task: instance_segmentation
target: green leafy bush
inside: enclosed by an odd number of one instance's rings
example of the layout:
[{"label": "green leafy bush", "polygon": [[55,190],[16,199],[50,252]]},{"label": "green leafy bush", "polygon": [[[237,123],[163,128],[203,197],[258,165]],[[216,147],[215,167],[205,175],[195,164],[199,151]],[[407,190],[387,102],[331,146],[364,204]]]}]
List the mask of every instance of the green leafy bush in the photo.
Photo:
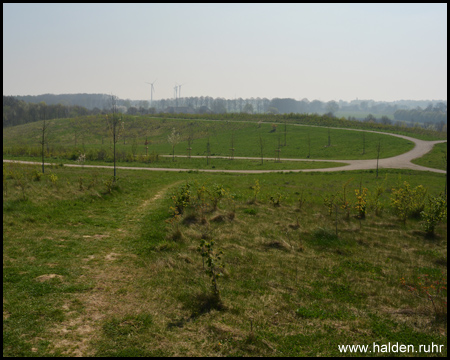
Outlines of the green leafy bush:
[{"label": "green leafy bush", "polygon": [[203,238],[197,250],[205,261],[207,266],[206,273],[210,276],[211,280],[211,286],[212,294],[220,299],[220,290],[219,292],[217,281],[219,277],[223,276],[222,270],[224,266],[223,262],[221,262],[221,256],[223,255],[223,251],[221,249],[217,250],[214,250],[215,243],[212,239],[209,243]]},{"label": "green leafy bush", "polygon": [[179,215],[183,214],[184,211],[186,207],[187,207],[191,204],[192,196],[192,185],[191,183],[187,183],[182,185],[173,193],[172,193],[171,197],[173,201],[173,205],[171,208],[173,215]]},{"label": "green leafy bush", "polygon": [[447,202],[443,195],[440,195],[435,197],[428,197],[428,204],[425,208],[420,214],[423,221],[423,227],[427,234],[430,235],[434,234],[435,228],[439,222],[447,216]]},{"label": "green leafy bush", "polygon": [[405,223],[408,217],[413,217],[417,218],[423,210],[425,205],[425,201],[426,189],[421,185],[420,185],[413,189],[411,188],[410,184],[405,181],[402,185],[399,184],[396,188],[392,188],[391,203],[397,216]]}]

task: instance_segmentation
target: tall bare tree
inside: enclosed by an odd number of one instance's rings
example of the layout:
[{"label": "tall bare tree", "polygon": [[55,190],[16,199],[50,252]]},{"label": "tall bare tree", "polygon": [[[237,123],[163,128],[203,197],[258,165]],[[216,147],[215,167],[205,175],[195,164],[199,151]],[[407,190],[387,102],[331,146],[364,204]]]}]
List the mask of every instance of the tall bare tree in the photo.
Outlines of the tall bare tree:
[{"label": "tall bare tree", "polygon": [[310,157],[311,141],[309,133],[308,134],[307,140],[308,144],[308,153],[307,158],[311,158]]},{"label": "tall bare tree", "polygon": [[263,154],[265,142],[262,137],[260,133],[259,138],[259,142],[261,154],[261,165],[263,165]]},{"label": "tall bare tree", "polygon": [[363,146],[362,155],[366,154],[365,153],[365,134],[363,131],[362,135],[363,141]]},{"label": "tall bare tree", "polygon": [[231,138],[231,146],[230,151],[231,153],[230,160],[233,160],[234,158],[234,150],[235,152],[234,143],[234,129],[232,129]]},{"label": "tall bare tree", "polygon": [[116,101],[117,103],[117,96],[111,95],[111,114],[106,116],[106,120],[108,127],[109,132],[112,137],[113,144],[114,170],[114,181],[116,181],[116,144],[123,133],[124,125],[121,117],[118,116],[118,111]]},{"label": "tall bare tree", "polygon": [[278,137],[278,147],[275,151],[276,155],[275,162],[281,162],[280,158],[281,146],[281,140],[279,135]]},{"label": "tall bare tree", "polygon": [[187,141],[188,143],[188,149],[187,147],[188,153],[188,157],[190,160],[191,156],[192,144],[194,140],[193,125],[193,123],[190,123],[189,126]]},{"label": "tall bare tree", "polygon": [[170,145],[171,143],[173,156],[173,161],[175,161],[174,158],[174,149],[176,145],[180,142],[180,134],[176,132],[176,130],[174,126],[172,129],[172,133],[168,135],[168,141]]},{"label": "tall bare tree", "polygon": [[210,138],[208,134],[207,149],[207,165],[209,165],[209,161],[210,153],[211,152],[210,149]]},{"label": "tall bare tree", "polygon": [[380,154],[381,147],[381,143],[379,139],[377,147],[377,161],[376,174],[376,178],[378,178],[378,165]]},{"label": "tall bare tree", "polygon": [[46,120],[46,108],[42,106],[41,116],[43,120],[43,124],[41,128],[40,129],[41,134],[42,132],[42,137],[40,142],[41,146],[42,162],[42,173],[44,173],[44,147],[47,141],[47,148],[48,146],[48,141],[47,136],[48,138],[48,132],[49,124]]},{"label": "tall bare tree", "polygon": [[445,182],[444,195],[447,200],[447,152],[446,150],[443,156],[443,158],[445,166]]}]

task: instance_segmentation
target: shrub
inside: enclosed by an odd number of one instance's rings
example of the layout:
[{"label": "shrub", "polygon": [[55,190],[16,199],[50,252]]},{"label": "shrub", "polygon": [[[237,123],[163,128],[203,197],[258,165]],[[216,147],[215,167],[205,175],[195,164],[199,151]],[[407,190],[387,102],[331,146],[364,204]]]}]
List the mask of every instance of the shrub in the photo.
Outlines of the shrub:
[{"label": "shrub", "polygon": [[97,160],[104,161],[107,157],[107,153],[105,149],[102,148],[98,150],[97,155]]},{"label": "shrub", "polygon": [[33,175],[32,173],[32,177],[33,181],[40,181],[42,176],[44,175],[43,173],[38,170],[34,170]]},{"label": "shrub", "polygon": [[56,185],[58,178],[55,174],[50,174],[50,179],[53,185]]},{"label": "shrub", "polygon": [[367,201],[367,195],[368,189],[366,188],[362,188],[362,190],[356,189],[355,192],[357,198],[356,205],[355,207],[358,212],[358,216],[361,220],[365,218]]},{"label": "shrub", "polygon": [[408,217],[418,217],[423,210],[425,205],[424,202],[426,193],[426,189],[421,185],[420,185],[413,189],[411,189],[410,184],[405,181],[402,186],[401,184],[396,188],[392,188],[392,192],[391,201],[392,205],[397,216],[405,223]]},{"label": "shrub", "polygon": [[85,160],[86,162],[86,154],[82,153],[81,152],[77,160],[77,163],[81,164],[83,167]]},{"label": "shrub", "polygon": [[106,180],[103,182],[106,188],[105,191],[106,194],[111,194],[113,190],[117,189],[118,187],[118,183],[117,185],[118,178],[111,177],[110,179]]},{"label": "shrub", "polygon": [[221,255],[223,255],[223,251],[220,249],[216,251],[214,248],[214,239],[208,242],[204,239],[202,239],[200,244],[197,249],[197,250],[201,255],[206,262],[207,267],[206,272],[211,278],[211,287],[212,293],[215,297],[220,298],[220,292],[218,288],[217,279],[223,275],[222,270],[224,266],[221,260]]},{"label": "shrub", "polygon": [[447,216],[447,206],[446,199],[441,195],[435,197],[428,197],[428,205],[420,214],[423,221],[423,227],[425,231],[428,235],[433,235],[436,227],[439,222]]},{"label": "shrub", "polygon": [[257,196],[259,193],[261,189],[259,182],[259,180],[255,180],[255,185],[250,188],[253,190],[254,200],[252,201],[256,202],[257,198]]},{"label": "shrub", "polygon": [[340,207],[346,212],[346,218],[349,219],[350,215],[350,210],[352,207],[352,205],[350,201],[348,200],[346,192],[347,187],[353,179],[349,179],[346,183],[343,184],[343,190],[342,195],[340,199],[341,205]]},{"label": "shrub", "polygon": [[306,196],[304,194],[304,189],[302,189],[301,193],[296,193],[297,195],[301,195],[298,198],[298,210],[300,213],[302,209],[306,202]]},{"label": "shrub", "polygon": [[370,208],[374,211],[376,216],[381,216],[381,214],[383,210],[383,205],[380,200],[381,199],[381,195],[383,194],[385,189],[384,188],[383,184],[381,184],[381,186],[378,182],[376,185],[375,191],[371,191],[372,196],[370,198]]},{"label": "shrub", "polygon": [[76,161],[78,158],[78,152],[77,150],[73,150],[72,152],[68,154],[68,159],[71,160]]},{"label": "shrub", "polygon": [[208,192],[211,199],[212,206],[214,210],[216,210],[218,204],[222,198],[228,195],[228,191],[224,189],[223,185],[218,184],[214,184],[212,190],[209,190]]},{"label": "shrub", "polygon": [[192,185],[191,183],[187,183],[183,185],[181,185],[173,194],[172,192],[171,198],[173,201],[174,205],[171,209],[173,213],[173,215],[179,215],[183,214],[185,208],[189,206],[191,204],[192,196],[192,190],[191,192]]},{"label": "shrub", "polygon": [[338,196],[335,194],[331,194],[323,198],[324,202],[324,205],[327,207],[329,216],[331,216],[333,212],[334,205],[336,196]]},{"label": "shrub", "polygon": [[270,195],[269,198],[269,199],[273,205],[273,206],[277,207],[281,205],[281,201],[286,198],[279,192],[274,195]]}]

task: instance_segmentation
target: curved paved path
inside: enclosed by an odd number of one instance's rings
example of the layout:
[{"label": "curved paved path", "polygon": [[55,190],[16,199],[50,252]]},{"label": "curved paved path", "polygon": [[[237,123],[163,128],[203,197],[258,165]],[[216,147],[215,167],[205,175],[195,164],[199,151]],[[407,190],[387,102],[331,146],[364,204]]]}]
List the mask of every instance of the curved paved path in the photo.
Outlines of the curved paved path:
[{"label": "curved paved path", "polygon": [[[208,169],[186,169],[164,168],[130,167],[116,166],[117,169],[138,170],[163,171],[191,171],[233,173],[258,173],[281,172],[326,172],[337,171],[360,170],[377,169],[377,159],[363,160],[325,160],[303,159],[279,159],[285,161],[305,161],[337,162],[347,164],[340,167],[313,169],[272,170],[230,170]],[[421,157],[430,151],[435,144],[447,142],[447,140],[429,141],[425,141],[402,135],[355,129],[350,129],[334,128],[336,129],[354,131],[363,131],[399,137],[413,142],[415,145],[413,149],[403,154],[389,158],[379,159],[378,164],[379,169],[385,168],[408,169],[441,173],[446,173],[446,171],[422,166],[411,163],[411,160]],[[111,168],[113,166],[91,165],[86,165],[66,164],[63,166],[72,167],[80,167]],[[38,162],[3,160],[3,162],[13,162],[33,164],[42,164]],[[258,157],[235,157],[235,159],[261,159]],[[225,158],[222,156],[211,156],[211,158]],[[192,157],[203,158],[206,156],[193,156]],[[50,165],[50,163],[45,163],[45,165]],[[178,157],[187,157],[185,156],[175,156]],[[297,124],[295,126],[304,126]]]}]

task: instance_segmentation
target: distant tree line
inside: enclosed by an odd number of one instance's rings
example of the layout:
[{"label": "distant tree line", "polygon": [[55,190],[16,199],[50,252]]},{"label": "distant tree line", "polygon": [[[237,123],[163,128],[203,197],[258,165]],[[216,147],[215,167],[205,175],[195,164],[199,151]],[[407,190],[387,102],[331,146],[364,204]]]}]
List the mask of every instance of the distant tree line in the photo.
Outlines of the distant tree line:
[{"label": "distant tree line", "polygon": [[[180,113],[203,114],[239,114],[243,116],[247,114],[270,114],[275,115],[294,114],[326,115],[330,117],[335,117],[339,114],[348,113],[346,117],[350,120],[359,120],[369,122],[378,122],[384,125],[391,125],[394,118],[399,125],[406,122],[408,126],[418,125],[436,129],[440,131],[446,127],[447,117],[447,102],[402,100],[393,102],[376,102],[372,100],[334,101],[323,102],[319,100],[310,101],[307,99],[297,100],[290,98],[237,98],[233,99],[215,98],[207,96],[177,98],[154,100],[151,107],[149,101],[143,100],[117,99],[116,106],[119,112],[130,115],[142,115],[166,113],[175,114]],[[37,96],[4,96],[3,121],[3,127],[21,124],[42,119],[44,112],[47,119],[72,117],[91,114],[107,113],[110,109],[109,96],[104,94],[65,94],[59,95],[46,94]],[[379,114],[378,119],[374,116]]]},{"label": "distant tree line", "polygon": [[399,120],[406,121],[414,123],[433,124],[436,126],[439,131],[447,122],[447,107],[445,103],[439,102],[434,106],[431,104],[424,109],[423,110],[419,107],[415,109],[409,110],[397,110],[394,114],[394,119]]},{"label": "distant tree line", "polygon": [[14,96],[16,99],[25,101],[27,103],[37,103],[44,102],[48,105],[54,105],[61,104],[67,106],[73,106],[77,105],[92,110],[95,108],[102,109],[106,106],[106,107],[110,108],[110,99],[111,95],[101,94],[88,94],[84,93],[82,94],[46,94],[31,96],[33,95],[19,96]]},{"label": "distant tree line", "polygon": [[[325,113],[347,112],[354,113],[358,120],[362,120],[370,113],[376,115],[392,115],[398,110],[430,109],[438,109],[446,113],[446,101],[410,100],[402,100],[390,102],[369,100],[335,101],[323,102],[319,100],[310,101],[307,99],[297,100],[290,98],[237,98],[233,99],[215,98],[207,96],[185,97],[154,100],[151,105],[148,100],[117,99],[117,107],[120,112],[133,115],[142,114],[150,114],[156,112],[165,112],[169,108],[189,108],[197,113],[202,108],[206,108],[215,113],[235,112],[242,113],[277,113],[281,114],[292,113],[327,114]],[[25,101],[27,103],[37,103],[44,102],[48,105],[61,104],[67,106],[81,106],[90,110],[99,109],[103,111],[110,108],[110,95],[102,94],[44,94],[35,96],[15,96],[16,99]]]},{"label": "distant tree line", "polygon": [[189,107],[195,110],[201,107],[206,107],[215,113],[253,113],[260,114],[264,113],[283,114],[295,113],[312,114],[332,114],[349,112],[355,114],[358,120],[364,120],[368,113],[376,115],[392,115],[398,110],[411,110],[420,107],[431,106],[446,107],[446,102],[428,101],[410,101],[404,100],[392,102],[378,102],[371,100],[353,100],[349,102],[343,100],[323,102],[319,100],[310,101],[305,98],[301,100],[297,100],[290,98],[275,98],[271,99],[263,98],[252,98],[246,99],[240,98],[232,99],[205,97],[202,96],[198,97],[189,97],[174,99],[163,99],[154,101],[153,104],[157,112],[162,112],[169,107]]},{"label": "distant tree line", "polygon": [[11,96],[3,96],[3,128],[10,126],[14,126],[42,120],[47,120],[59,118],[72,118],[74,117],[101,113],[100,109],[89,110],[83,107],[77,105],[71,106],[65,106],[61,104],[53,105],[48,105],[44,102],[36,103],[26,103],[25,101],[19,100]]},{"label": "distant tree line", "polygon": [[[323,102],[319,100],[310,101],[307,99],[297,100],[290,98],[275,98],[271,99],[263,98],[252,98],[246,99],[240,98],[232,99],[205,97],[188,97],[176,99],[162,99],[153,102],[158,113],[169,107],[189,107],[195,109],[205,106],[215,113],[223,113],[227,112],[240,113],[255,113],[259,114],[264,113],[283,114],[294,113],[317,114],[335,114],[339,111],[348,112],[360,112],[366,114],[369,112],[376,114],[393,114],[399,107],[399,105],[382,102],[378,103],[371,101],[363,101],[355,100],[351,102],[341,101],[333,101]],[[401,106],[406,108],[406,104]]]}]

